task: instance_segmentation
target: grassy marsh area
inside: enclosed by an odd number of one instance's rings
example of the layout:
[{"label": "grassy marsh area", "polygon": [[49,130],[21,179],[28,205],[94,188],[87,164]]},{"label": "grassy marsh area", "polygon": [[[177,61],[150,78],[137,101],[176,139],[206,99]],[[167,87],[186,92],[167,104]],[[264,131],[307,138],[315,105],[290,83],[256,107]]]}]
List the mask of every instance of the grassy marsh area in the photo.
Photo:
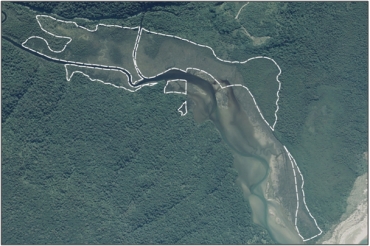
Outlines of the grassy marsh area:
[{"label": "grassy marsh area", "polygon": [[[14,45],[3,38],[2,43],[2,244],[136,244],[140,243],[185,244],[248,244],[273,243],[266,230],[252,223],[249,206],[242,196],[242,190],[234,183],[237,176],[230,151],[210,121],[197,126],[190,116],[180,117],[177,109],[183,101],[183,96],[163,93],[163,86],[145,88],[134,94],[90,81],[79,74],[67,83],[63,65],[44,60]],[[20,44],[30,35],[41,35],[34,14],[49,14],[68,20],[76,17],[90,19],[97,23],[137,26],[141,23],[147,29],[183,37],[198,43],[211,46],[222,59],[245,60],[251,57],[263,55],[273,58],[282,68],[279,117],[275,133],[278,139],[289,148],[304,175],[306,200],[308,206],[323,231],[329,230],[345,211],[347,197],[356,178],[368,170],[367,161],[362,158],[368,147],[368,97],[368,33],[368,2],[338,2],[250,3],[235,17],[242,4],[233,2],[151,3],[114,3],[34,2],[20,3],[2,2],[2,9],[7,15],[7,19],[2,25],[2,35]],[[242,27],[253,37],[271,37],[262,44],[255,45]],[[258,83],[250,83],[250,91],[258,90]]]}]

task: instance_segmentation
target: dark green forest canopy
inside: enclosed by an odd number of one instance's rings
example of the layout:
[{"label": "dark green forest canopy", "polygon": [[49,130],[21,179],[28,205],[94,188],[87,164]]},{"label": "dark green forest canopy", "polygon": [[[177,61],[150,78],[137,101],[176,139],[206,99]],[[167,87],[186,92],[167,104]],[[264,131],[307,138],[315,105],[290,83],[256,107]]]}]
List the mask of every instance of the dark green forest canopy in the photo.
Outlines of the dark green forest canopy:
[{"label": "dark green forest canopy", "polygon": [[18,2],[19,4],[30,7],[30,8],[41,12],[48,13],[53,13],[57,15],[62,17],[72,19],[70,18],[81,17],[89,19],[105,19],[109,18],[122,19],[147,11],[160,10],[173,6],[179,6],[186,5],[188,2]]},{"label": "dark green forest canopy", "polygon": [[[249,207],[235,183],[237,174],[232,167],[232,156],[213,125],[208,122],[197,127],[190,116],[180,118],[176,110],[184,99],[175,95],[164,95],[161,87],[145,88],[138,93],[130,94],[96,83],[78,75],[70,82],[66,82],[63,66],[43,60],[15,46],[3,38],[2,43],[2,244],[34,243],[73,244],[91,243],[106,244],[120,243],[217,244],[273,243],[265,230],[253,224]],[[356,177],[365,173],[368,169],[366,161],[362,160],[362,153],[367,151],[368,120],[368,56],[368,2],[329,2],[255,3],[254,11],[245,7],[246,15],[241,14],[238,22],[234,18],[239,8],[228,2],[175,2],[106,2],[2,2],[2,11],[17,5],[26,13],[34,10],[33,14],[52,14],[66,19],[83,18],[136,25],[141,24],[151,30],[169,33],[211,46],[222,58],[236,60],[262,55],[274,58],[282,69],[279,118],[275,134],[294,156],[305,178],[306,202],[324,233],[340,219],[346,208],[346,200]],[[265,44],[256,47],[241,31],[241,26],[245,27],[252,36],[271,36]],[[22,26],[10,26],[5,20],[1,28],[23,33]],[[127,18],[141,13],[146,15],[131,21]],[[259,85],[251,83],[248,87],[253,91]],[[157,103],[147,105],[148,98]]]}]

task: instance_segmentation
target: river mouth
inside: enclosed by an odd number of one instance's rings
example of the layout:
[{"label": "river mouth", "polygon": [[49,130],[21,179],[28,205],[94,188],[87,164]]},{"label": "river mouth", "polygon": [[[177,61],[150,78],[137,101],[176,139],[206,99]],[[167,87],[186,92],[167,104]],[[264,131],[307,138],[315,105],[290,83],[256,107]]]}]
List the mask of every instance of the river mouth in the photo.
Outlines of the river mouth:
[{"label": "river mouth", "polygon": [[[239,90],[243,90],[243,87],[234,87],[226,80],[216,81],[198,72],[193,74],[174,69],[156,77],[151,79],[145,79],[136,85],[141,85],[155,81],[181,79],[187,81],[187,99],[190,111],[192,111],[194,119],[198,124],[208,120],[212,121],[225,142],[230,146],[234,159],[234,167],[238,172],[238,177],[236,181],[241,187],[245,198],[247,199],[252,210],[253,222],[267,229],[273,239],[280,243],[295,244],[303,242],[296,231],[291,219],[286,214],[286,208],[282,208],[282,204],[278,203],[271,199],[267,200],[266,192],[271,175],[270,164],[272,155],[278,155],[276,148],[277,143],[271,142],[271,139],[265,139],[268,134],[263,135],[255,129],[257,124],[253,119],[253,112],[248,115],[235,92]],[[264,130],[270,130],[266,126]],[[258,123],[262,124],[265,122],[261,121]]]},{"label": "river mouth", "polygon": [[187,81],[187,92],[190,108],[195,113],[194,115],[196,122],[200,123],[210,119],[213,122],[225,141],[229,144],[236,153],[242,156],[254,158],[265,164],[267,168],[268,156],[261,149],[257,140],[254,136],[254,126],[240,104],[234,93],[235,87],[226,87],[232,85],[226,80],[221,81],[223,86],[216,81],[210,79],[206,80],[195,75],[174,69],[156,77],[151,79],[146,79],[135,85],[139,86],[155,81],[181,79]]},{"label": "river mouth", "polygon": [[[267,229],[275,240],[280,243],[302,243],[303,238],[315,237],[319,234],[316,222],[305,206],[303,188],[303,178],[293,158],[285,146],[278,141],[273,134],[274,126],[277,119],[275,110],[275,122],[271,125],[264,117],[254,97],[246,85],[252,80],[256,80],[252,75],[260,73],[246,63],[251,60],[267,60],[275,67],[273,73],[278,72],[274,79],[278,80],[281,70],[273,59],[266,57],[255,57],[243,62],[233,61],[225,61],[216,57],[211,48],[177,37],[151,32],[143,28],[138,33],[132,29],[123,29],[120,33],[122,40],[126,40],[127,45],[121,46],[116,43],[112,44],[111,35],[98,35],[102,33],[108,34],[117,29],[105,27],[90,33],[88,39],[78,39],[75,46],[70,46],[66,57],[62,59],[60,54],[51,50],[44,38],[40,37],[28,38],[21,46],[28,49],[25,43],[30,45],[47,59],[60,62],[70,63],[77,67],[82,66],[93,78],[78,70],[94,81],[99,81],[112,86],[134,92],[146,85],[152,86],[156,84],[150,82],[166,80],[185,80],[187,87],[181,89],[186,92],[187,100],[196,122],[201,123],[208,120],[213,122],[225,142],[229,145],[234,156],[234,166],[239,172],[238,181],[243,188],[244,195],[249,202],[252,209],[253,220]],[[124,85],[112,83],[106,83],[98,77],[111,70],[125,74],[128,80]],[[107,56],[109,47],[122,47],[118,53],[112,48],[112,56]],[[80,46],[90,48],[81,52]],[[86,34],[86,30],[82,30],[81,38]],[[265,90],[261,83],[256,87]],[[116,60],[114,54],[118,54],[120,59]],[[71,31],[67,28],[65,32],[69,35]],[[120,68],[121,63],[125,64],[125,68]],[[98,48],[103,42],[104,46],[99,50]],[[68,76],[68,63],[65,67]],[[90,47],[86,44],[89,39]],[[127,54],[123,58],[120,54]]]}]

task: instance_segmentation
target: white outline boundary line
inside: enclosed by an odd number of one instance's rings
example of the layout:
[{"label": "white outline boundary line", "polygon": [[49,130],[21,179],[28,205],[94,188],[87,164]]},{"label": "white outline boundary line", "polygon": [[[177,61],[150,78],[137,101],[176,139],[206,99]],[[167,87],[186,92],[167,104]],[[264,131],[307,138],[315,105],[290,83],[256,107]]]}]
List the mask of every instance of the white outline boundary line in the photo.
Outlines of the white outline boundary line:
[{"label": "white outline boundary line", "polygon": [[[64,46],[62,50],[56,51],[50,48],[48,41],[42,37],[38,36],[32,36],[28,38],[22,43],[22,47],[23,47],[31,51],[48,58],[53,60],[58,61],[75,64],[89,66],[96,66],[105,67],[105,68],[114,70],[116,68],[124,70],[130,75],[130,81],[132,81],[132,76],[130,72],[124,68],[122,67],[102,65],[100,64],[93,64],[80,62],[70,61],[65,60],[51,57],[34,50],[30,48],[25,45],[30,39],[37,38],[43,40],[46,44],[48,48],[51,52],[58,53],[59,53],[63,52],[68,45],[72,40],[72,38],[67,36],[59,36],[45,30],[39,20],[39,17],[45,17],[51,19],[55,21],[69,24],[73,24],[78,28],[80,28],[90,32],[94,32],[98,30],[99,26],[110,27],[115,27],[124,29],[133,30],[138,29],[139,33],[141,31],[139,26],[135,27],[124,27],[117,25],[96,24],[95,29],[89,29],[79,25],[76,22],[72,21],[66,21],[57,19],[51,16],[45,15],[36,15],[36,19],[41,30],[50,35],[57,38],[62,38],[70,40],[64,45]],[[142,78],[139,73],[138,76]],[[136,60],[133,61],[136,62]]]},{"label": "white outline boundary line", "polygon": [[[185,101],[178,109],[177,111],[180,112],[181,116],[184,116],[188,113],[187,108],[187,101]],[[184,105],[185,109],[185,113],[184,113],[180,110]]]},{"label": "white outline boundary line", "polygon": [[[136,90],[132,90],[125,88],[126,87],[116,85],[108,82],[104,82],[103,80],[98,79],[94,79],[92,78],[88,75],[83,72],[79,71],[73,71],[69,76],[68,70],[68,66],[72,66],[81,67],[91,68],[92,67],[73,65],[75,64],[64,64],[64,65],[66,72],[66,77],[67,81],[71,81],[71,79],[75,73],[79,73],[85,76],[90,80],[92,81],[96,81],[102,83],[106,85],[109,85],[119,89],[123,89],[128,91],[130,92],[134,92],[140,89],[142,87],[138,87]],[[119,70],[115,70],[125,74],[128,80],[128,75]],[[99,68],[102,70],[113,70],[111,69],[103,69]]]},{"label": "white outline boundary line", "polygon": [[[66,80],[69,81],[70,81],[74,74],[77,73],[81,74],[85,76],[92,81],[96,81],[102,83],[106,85],[109,85],[119,89],[123,89],[128,91],[131,92],[135,92],[143,87],[144,86],[139,86],[134,90],[129,89],[123,86],[118,86],[114,84],[100,80],[101,79],[94,79],[92,78],[88,75],[81,71],[73,71],[69,76],[68,67],[68,66],[81,67],[92,69],[107,70],[111,71],[115,71],[120,72],[126,76],[127,80],[129,79],[129,78],[126,73],[122,72],[121,70],[115,69],[93,68],[95,67],[71,64],[65,64],[64,67],[65,67],[66,75]],[[149,84],[147,85],[151,85],[153,84]],[[131,86],[129,83],[128,84]]]},{"label": "white outline boundary line", "polygon": [[[180,94],[187,95],[187,80],[183,79],[175,79],[173,80],[169,80],[167,81],[165,86],[163,90],[164,92],[164,94]],[[169,83],[173,82],[177,82],[179,81],[184,81],[185,83],[185,92],[171,91],[167,91],[166,93],[166,89],[169,84]]]},{"label": "white outline boundary line", "polygon": [[[141,73],[141,72],[138,66],[137,65],[136,57],[137,53],[137,51],[141,37],[142,32],[142,28],[139,28],[138,33],[134,47],[133,52],[132,59],[133,57],[134,66],[137,73],[142,79],[146,77]],[[133,84],[137,82],[139,81],[135,81],[134,83],[133,81]],[[139,82],[141,80],[140,78]]]},{"label": "white outline boundary line", "polygon": [[[145,79],[149,79],[154,78],[171,70],[178,70],[186,73],[188,70],[194,70],[205,73],[217,82],[222,89],[234,86],[240,86],[247,89],[253,100],[258,111],[265,122],[273,132],[277,121],[277,113],[279,109],[278,103],[279,99],[279,94],[281,87],[281,83],[279,80],[279,76],[281,75],[282,71],[280,67],[273,58],[262,56],[253,57],[243,61],[232,61],[224,60],[216,56],[214,50],[209,46],[198,44],[192,41],[175,36],[150,31],[144,28],[136,27],[124,27],[116,25],[97,24],[94,29],[88,29],[82,26],[79,26],[76,22],[59,20],[53,17],[45,15],[36,15],[37,22],[43,31],[57,38],[64,38],[69,40],[65,45],[62,50],[58,51],[51,49],[48,42],[44,38],[37,36],[32,36],[25,40],[22,44],[23,47],[52,60],[54,60],[69,63],[64,65],[66,72],[66,78],[68,82],[76,72],[88,77],[92,81],[97,81],[120,89],[124,89],[131,92],[135,92],[145,86],[152,86],[157,84],[157,82],[147,84],[139,86],[134,90],[130,89],[97,79],[93,79],[88,75],[80,71],[74,71],[69,76],[67,66],[83,67],[93,69],[118,71],[126,75],[129,81],[132,81],[132,77],[131,73],[122,67],[85,63],[53,58],[32,49],[26,46],[27,41],[33,38],[43,39],[50,51],[56,53],[60,53],[64,51],[67,46],[72,40],[72,38],[64,36],[58,36],[46,31],[42,26],[38,19],[40,17],[47,17],[59,22],[73,24],[77,27],[85,30],[91,32],[97,31],[99,26],[111,27],[115,27],[134,30],[134,29],[138,29],[138,33],[132,55],[134,66],[140,79],[131,84],[135,84]],[[151,77],[145,77],[141,72],[137,64],[136,58],[142,31],[143,30],[149,33],[170,37],[185,41],[198,46],[207,48],[211,50],[215,58],[222,62],[234,64],[244,64],[255,59],[267,59],[273,62],[279,70],[279,72],[276,79],[279,85],[276,95],[277,95],[275,115],[275,120],[272,126],[266,121],[261,112],[254,97],[250,91],[246,86],[239,84],[224,86],[209,73],[197,68],[189,67],[184,70],[177,68],[172,68]],[[297,208],[295,216],[295,227],[300,237],[305,241],[310,240],[322,234],[322,230],[319,228],[315,219],[311,214],[306,204],[303,188],[304,182],[303,176],[300,171],[293,157],[285,146],[284,146],[292,165],[295,182],[295,186],[297,198]],[[303,201],[309,214],[314,220],[315,224],[320,231],[320,233],[308,239],[305,239],[301,236],[297,227],[297,217],[299,205],[299,200],[297,183],[295,170],[293,164],[297,167],[303,182],[301,186],[303,197]],[[185,101],[178,110],[181,114],[182,117],[187,114],[187,101]],[[185,106],[185,114],[180,110],[182,106]],[[122,70],[126,71],[129,75],[125,74]],[[242,8],[248,4],[246,4],[239,10],[238,15]]]},{"label": "white outline boundary line", "polygon": [[[282,71],[280,67],[274,59],[268,57],[262,56],[258,56],[250,58],[244,61],[232,61],[224,60],[218,57],[217,56],[212,48],[206,45],[198,44],[192,41],[179,37],[173,35],[169,35],[150,31],[144,28],[140,28],[148,33],[149,33],[173,38],[188,42],[197,46],[207,48],[211,50],[215,58],[220,61],[227,63],[236,64],[244,64],[252,60],[257,59],[267,59],[273,62],[277,67],[279,71],[278,75],[276,76],[276,80],[278,83],[277,99],[275,103],[276,105],[276,109],[274,113],[275,120],[272,126],[267,122],[257,104],[255,99],[252,94],[246,86],[240,85],[247,89],[252,96],[254,102],[262,118],[273,132],[278,119],[277,114],[279,108],[278,104],[279,98],[279,93],[281,89],[281,83],[279,80],[279,76],[281,75]],[[137,65],[136,58],[136,51],[134,56],[135,62],[135,66],[137,70],[141,77],[148,79],[154,78],[160,75],[165,73],[170,70],[179,70],[185,72],[189,69],[194,69],[192,68],[187,68],[185,71],[181,69],[177,68],[171,68],[164,71],[154,76],[148,77],[144,76],[139,69]],[[138,41],[139,43],[142,32],[143,31],[139,31],[139,36]],[[219,81],[215,79],[216,82],[223,88],[224,88]],[[139,46],[138,42],[135,46],[137,50]],[[203,72],[205,71],[198,69]],[[205,72],[208,74],[210,73]]]},{"label": "white outline boundary line", "polygon": [[[118,68],[126,71],[130,76],[130,81],[132,81],[132,77],[131,73],[122,67],[101,65],[99,64],[81,63],[83,62],[68,61],[61,59],[54,58],[43,54],[32,49],[26,46],[25,45],[29,39],[34,38],[38,38],[44,40],[48,47],[50,51],[57,53],[62,52],[72,40],[72,38],[65,36],[59,36],[49,32],[44,29],[39,21],[39,17],[46,17],[56,21],[64,23],[73,24],[77,27],[88,31],[93,32],[97,31],[99,26],[112,27],[116,27],[120,28],[133,30],[138,29],[138,33],[132,56],[133,58],[134,66],[140,79],[132,83],[134,84],[144,79],[148,79],[156,77],[172,69],[170,69],[151,77],[145,77],[141,72],[137,65],[136,57],[142,32],[142,29],[148,33],[150,33],[170,37],[185,41],[198,46],[207,48],[211,50],[215,58],[223,62],[234,64],[244,64],[252,60],[257,59],[267,59],[271,61],[276,65],[279,70],[279,74],[275,77],[279,85],[277,93],[276,108],[274,115],[275,116],[275,120],[272,126],[267,122],[257,104],[255,99],[252,94],[246,86],[241,85],[247,89],[252,96],[256,107],[262,118],[269,127],[273,132],[278,119],[277,114],[279,108],[278,104],[279,98],[279,92],[281,88],[281,83],[278,78],[282,72],[280,66],[273,59],[268,57],[262,56],[253,57],[247,60],[241,62],[239,61],[232,61],[224,60],[216,56],[215,52],[211,47],[204,45],[195,43],[195,42],[172,35],[169,35],[150,31],[144,28],[136,27],[124,27],[116,25],[97,24],[94,29],[89,29],[79,25],[73,21],[68,21],[60,20],[50,16],[44,15],[36,15],[36,19],[41,29],[45,32],[55,37],[60,38],[65,38],[70,40],[66,44],[61,51],[55,51],[51,49],[48,43],[44,38],[37,36],[32,36],[22,43],[22,46],[38,54],[46,57],[50,59],[59,61],[69,63],[88,66],[97,66],[104,67],[108,69],[113,69]],[[223,88],[218,80],[214,80]],[[177,69],[183,71],[185,70]],[[185,69],[188,70],[189,68]]]},{"label": "white outline boundary line", "polygon": [[[304,183],[304,179],[297,164],[295,160],[288,150],[285,145],[283,146],[287,154],[292,165],[293,172],[294,176],[296,193],[297,197],[297,207],[295,215],[295,227],[299,235],[302,239],[303,241],[307,241],[312,239],[322,234],[323,231],[320,228],[317,224],[317,222],[315,218],[313,217],[308,208],[305,201],[305,194],[303,189]],[[294,165],[296,166],[299,173],[302,179],[302,183],[301,188],[303,196],[303,198],[302,200],[310,216],[314,221],[317,228],[319,229],[320,233],[311,237],[311,238],[306,239],[301,235],[297,226],[297,217],[299,206],[299,199],[297,183],[296,174],[295,170]]]},{"label": "white outline boundary line", "polygon": [[[180,94],[187,95],[187,80],[183,79],[175,79],[173,80],[169,80],[167,81],[165,86],[163,90],[164,94]],[[185,85],[185,90],[184,92],[172,91],[167,91],[166,93],[166,89],[169,84],[169,83],[174,82],[178,82],[180,81],[184,81]],[[187,101],[185,101],[177,110],[179,113],[180,111],[181,116],[185,116],[188,112],[187,107]],[[185,107],[185,113],[183,113],[181,109],[183,107]]]},{"label": "white outline boundary line", "polygon": [[[22,45],[23,47],[33,52],[52,60],[57,61],[68,63],[70,65],[74,64],[74,65],[82,67],[86,67],[98,69],[109,70],[123,70],[127,72],[130,76],[130,81],[132,80],[132,76],[130,72],[124,68],[115,66],[111,66],[98,64],[87,63],[71,61],[56,58],[46,55],[35,50],[26,46],[25,44],[31,39],[40,39],[44,41],[48,47],[50,51],[54,52],[51,48],[49,46],[47,40],[44,39],[44,38],[37,36],[32,36],[28,38],[22,43]],[[55,53],[59,53],[57,52],[55,52]],[[102,68],[97,68],[100,67]]]},{"label": "white outline boundary line", "polygon": [[176,70],[181,71],[186,73],[190,70],[195,70],[206,74],[216,81],[221,88],[222,89],[224,89],[230,87],[242,87],[246,89],[249,93],[252,98],[257,109],[260,115],[264,121],[270,128],[273,132],[274,130],[265,119],[262,113],[259,108],[257,103],[253,95],[250,91],[248,87],[245,86],[240,84],[236,84],[224,86],[222,86],[220,82],[216,79],[209,73],[203,70],[197,68],[189,67],[184,70],[177,68],[172,68],[165,71],[155,76],[149,77],[144,77],[145,79],[149,79],[154,78],[171,70]]},{"label": "white outline boundary line", "polygon": [[250,3],[251,2],[248,2],[242,6],[239,10],[235,18],[236,19],[238,19],[238,17],[242,9]]}]

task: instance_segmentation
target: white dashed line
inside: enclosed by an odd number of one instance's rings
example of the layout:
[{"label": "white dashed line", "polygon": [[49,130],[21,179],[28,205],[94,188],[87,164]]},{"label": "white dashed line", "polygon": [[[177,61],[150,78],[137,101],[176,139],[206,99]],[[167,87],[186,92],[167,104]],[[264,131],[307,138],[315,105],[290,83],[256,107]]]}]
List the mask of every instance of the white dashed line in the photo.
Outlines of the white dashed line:
[{"label": "white dashed line", "polygon": [[[36,19],[41,29],[45,32],[55,37],[60,38],[68,39],[62,50],[57,51],[50,48],[49,43],[44,38],[37,36],[32,36],[22,43],[23,47],[28,49],[33,52],[53,60],[69,63],[64,65],[66,72],[66,80],[69,81],[75,73],[80,73],[87,77],[89,80],[98,82],[131,92],[135,92],[145,86],[152,86],[157,84],[156,82],[134,87],[129,84],[133,89],[115,85],[98,79],[94,79],[81,71],[74,71],[69,75],[68,70],[68,66],[80,67],[103,70],[118,71],[122,73],[127,77],[128,81],[132,81],[132,77],[131,73],[122,67],[85,63],[54,58],[43,54],[26,46],[27,41],[33,38],[42,39],[47,44],[49,51],[56,53],[60,53],[64,51],[67,46],[73,39],[69,37],[55,35],[45,30],[39,21],[38,17],[45,17],[50,18],[56,21],[70,24],[74,24],[77,28],[81,28],[87,31],[92,32],[97,31],[99,26],[112,27],[134,30],[138,28],[138,33],[132,54],[133,61],[135,69],[140,78],[140,79],[131,83],[135,84],[145,79],[149,79],[154,78],[171,70],[178,70],[186,73],[188,70],[194,70],[202,72],[206,74],[216,81],[222,89],[235,86],[239,86],[244,88],[249,92],[260,115],[269,128],[273,131],[277,122],[277,113],[279,109],[278,103],[279,99],[279,94],[281,87],[281,83],[278,78],[281,74],[281,69],[274,59],[268,57],[262,56],[253,57],[244,61],[232,61],[224,60],[216,56],[214,50],[210,47],[206,45],[198,44],[192,41],[175,36],[150,31],[144,28],[136,27],[125,27],[114,25],[97,24],[95,29],[89,29],[78,25],[76,22],[70,21],[59,20],[53,17],[45,15],[36,15]],[[190,67],[185,70],[177,68],[172,68],[151,77],[145,77],[141,72],[136,61],[137,52],[141,36],[143,30],[149,33],[173,38],[185,41],[198,46],[210,49],[212,52],[215,58],[222,62],[234,64],[244,64],[255,59],[267,59],[273,62],[279,70],[276,80],[279,84],[277,93],[275,116],[275,120],[272,126],[266,121],[254,97],[246,85],[236,84],[224,86],[209,73],[201,69]],[[303,241],[308,241],[322,234],[322,230],[319,228],[315,219],[310,212],[306,204],[304,192],[303,188],[304,182],[303,176],[300,171],[293,157],[284,145],[284,147],[292,165],[295,183],[295,187],[297,199],[297,207],[295,215],[295,227],[299,235]],[[297,182],[295,169],[295,165],[302,179],[302,183],[301,188],[303,196],[303,202],[309,214],[314,221],[317,228],[319,229],[320,233],[308,239],[304,239],[300,233],[297,224],[297,218],[299,206],[299,199]],[[183,116],[187,114],[187,101],[185,101],[178,110],[181,114]],[[171,92],[186,95],[187,93],[187,82],[185,79],[185,92]],[[241,7],[235,19],[237,19],[243,7],[245,7],[249,2]],[[166,93],[165,89],[164,87],[164,94],[171,93],[170,91]],[[185,113],[180,109],[185,108]],[[175,80],[169,80],[166,85],[170,82]],[[124,72],[122,70],[126,71],[129,75],[129,76]]]},{"label": "white dashed line", "polygon": [[[178,108],[178,112],[180,112],[181,116],[185,116],[186,115],[188,111],[187,110],[187,101],[186,101]],[[185,108],[185,113],[182,113],[184,112],[180,109]]]},{"label": "white dashed line", "polygon": [[[48,47],[50,51],[56,53],[60,53],[65,50],[68,44],[72,41],[72,37],[63,36],[59,36],[49,32],[44,29],[39,21],[39,17],[45,17],[63,23],[74,24],[77,28],[81,28],[87,31],[92,32],[97,31],[99,26],[112,27],[120,27],[120,28],[133,30],[138,29],[138,33],[134,48],[132,55],[134,66],[138,74],[141,79],[131,82],[134,84],[139,82],[143,80],[143,78],[147,79],[156,77],[170,70],[170,69],[151,77],[145,77],[141,72],[137,64],[136,57],[142,32],[143,30],[149,33],[165,36],[185,41],[198,46],[207,48],[211,50],[215,58],[222,62],[234,64],[244,64],[252,60],[257,59],[267,59],[271,61],[276,65],[279,70],[279,74],[275,77],[279,85],[277,93],[276,108],[274,113],[275,119],[273,125],[271,126],[264,117],[254,97],[247,87],[243,85],[239,85],[246,88],[252,97],[256,107],[261,116],[265,123],[269,126],[273,132],[278,119],[277,114],[279,108],[278,104],[279,98],[279,92],[281,88],[281,83],[278,78],[281,73],[281,69],[277,63],[271,58],[262,56],[253,57],[245,61],[232,61],[224,60],[216,56],[214,50],[210,47],[206,45],[202,45],[186,39],[172,35],[169,35],[150,31],[144,28],[134,27],[124,27],[115,25],[97,24],[94,29],[89,29],[82,26],[79,26],[76,22],[70,21],[59,20],[53,17],[45,15],[36,15],[36,19],[41,29],[48,34],[58,38],[64,38],[69,40],[64,46],[62,50],[58,51],[51,49],[48,42],[44,38],[37,36],[32,36],[22,43],[23,47],[28,49],[41,55],[53,60],[80,65],[91,66],[103,67],[110,68],[117,68],[116,66],[106,66],[99,64],[91,64],[79,62],[62,60],[45,55],[34,50],[26,46],[27,41],[33,38],[38,38],[44,40]],[[132,77],[131,73],[122,67],[118,67],[124,70],[130,75],[130,81],[132,81]],[[219,81],[215,80],[222,87]],[[185,70],[177,69],[183,71]],[[189,68],[185,69],[188,70]]]},{"label": "white dashed line", "polygon": [[[237,85],[243,87],[248,90],[248,91],[252,97],[256,107],[261,116],[265,123],[269,126],[272,131],[274,131],[276,123],[278,118],[277,113],[279,109],[278,103],[279,99],[279,94],[281,87],[281,82],[279,81],[279,77],[281,73],[281,69],[274,59],[268,57],[262,56],[258,56],[250,58],[244,61],[232,61],[224,60],[216,56],[214,51],[210,46],[195,43],[192,41],[180,37],[154,32],[143,28],[139,32],[138,42],[140,41],[140,37],[142,33],[142,30],[146,31],[146,32],[158,35],[170,37],[191,43],[198,46],[210,49],[217,60],[227,63],[236,64],[244,64],[250,61],[257,59],[267,59],[271,61],[275,64],[279,71],[278,75],[276,76],[276,80],[278,83],[277,99],[275,103],[276,109],[274,113],[275,119],[273,125],[271,126],[264,117],[254,97],[250,91],[246,86],[242,85]],[[177,68],[172,68],[165,71],[154,76],[148,77],[144,76],[141,72],[137,65],[136,60],[136,56],[134,56],[134,61],[136,69],[142,78],[149,79],[154,78],[171,70],[179,70],[185,72],[189,69],[196,69],[194,68],[188,68],[184,70]],[[212,76],[213,79],[223,88],[222,84]],[[205,71],[198,69],[197,70],[210,74]],[[139,45],[138,43],[135,47],[137,49]],[[230,85],[233,86],[235,85]]]},{"label": "white dashed line", "polygon": [[[283,146],[288,156],[291,163],[294,175],[295,187],[297,199],[297,207],[295,215],[295,227],[299,235],[302,239],[303,241],[307,241],[312,239],[322,234],[322,230],[320,228],[317,224],[316,219],[313,217],[308,208],[305,201],[305,194],[303,189],[304,183],[304,179],[297,164],[295,160],[286,147],[287,146]],[[297,218],[299,206],[299,199],[297,181],[296,174],[294,166],[296,167],[301,177],[302,181],[301,189],[303,197],[303,199],[302,200],[310,216],[314,221],[317,228],[320,232],[319,234],[315,235],[310,238],[306,239],[301,235],[297,226]]]},{"label": "white dashed line", "polygon": [[[169,80],[167,81],[165,86],[164,89],[164,94],[168,94],[172,93],[179,94],[187,95],[187,81],[183,79],[176,79],[172,80]],[[171,83],[176,82],[179,81],[183,81],[185,85],[185,87],[184,85],[185,90],[184,92],[172,91],[166,91],[166,89],[170,82]]]}]

